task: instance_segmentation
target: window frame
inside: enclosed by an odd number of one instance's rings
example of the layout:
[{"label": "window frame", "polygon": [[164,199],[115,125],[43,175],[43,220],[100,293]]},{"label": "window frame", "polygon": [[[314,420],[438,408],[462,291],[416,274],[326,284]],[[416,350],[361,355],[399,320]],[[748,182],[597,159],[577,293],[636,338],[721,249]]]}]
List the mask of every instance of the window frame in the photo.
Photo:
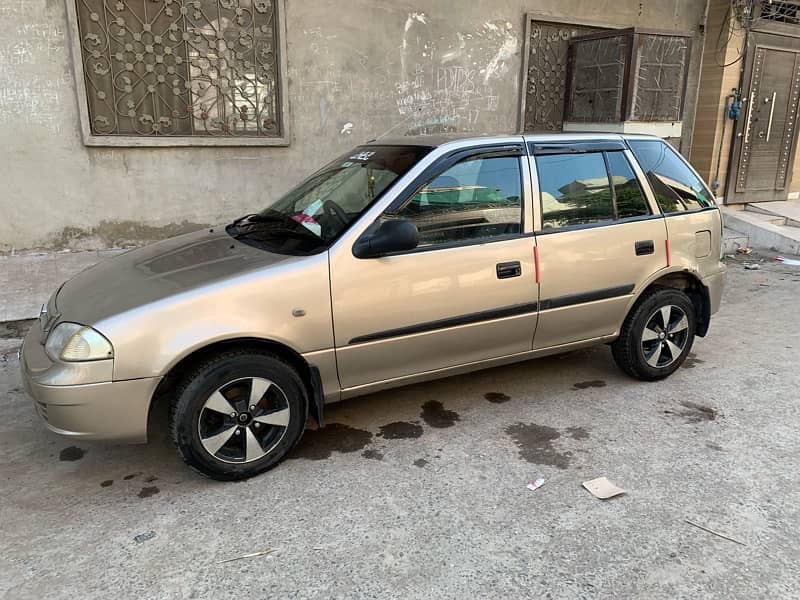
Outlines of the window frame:
[{"label": "window frame", "polygon": [[[548,145],[545,151],[532,151],[530,157],[536,172],[536,187],[535,192],[538,196],[538,227],[535,232],[537,236],[563,232],[614,226],[627,223],[649,220],[665,216],[651,194],[652,190],[643,184],[642,176],[647,177],[641,170],[637,161],[632,162],[632,151],[624,144],[619,144],[613,140],[609,142],[593,142],[576,144]],[[612,198],[613,219],[604,221],[556,227],[544,228],[544,210],[542,199],[541,179],[539,175],[538,156],[602,154]],[[650,214],[631,217],[619,218],[618,214],[616,192],[607,156],[608,152],[620,152],[627,162],[636,180]],[[560,152],[555,150],[559,145],[564,149]]]},{"label": "window frame", "polygon": [[278,147],[290,146],[291,137],[288,92],[288,78],[286,32],[285,0],[272,0],[277,14],[276,28],[278,63],[279,124],[281,133],[280,137],[169,136],[99,135],[92,133],[82,56],[81,39],[76,4],[79,0],[66,0],[67,24],[71,62],[74,76],[82,141],[85,146],[102,147],[217,147],[267,146]]},{"label": "window frame", "polygon": [[530,203],[527,199],[530,179],[529,166],[524,144],[518,143],[491,145],[456,150],[441,157],[428,167],[418,176],[383,210],[373,224],[354,241],[353,246],[364,236],[369,234],[374,226],[379,223],[384,214],[390,214],[401,210],[429,183],[455,165],[465,160],[471,159],[511,157],[517,158],[520,177],[520,232],[512,234],[507,234],[490,238],[462,240],[427,246],[419,246],[414,249],[386,254],[387,257],[436,251],[505,241],[527,237],[531,235],[525,231],[531,217],[528,211]]},{"label": "window frame", "polygon": [[[689,215],[711,210],[719,210],[716,196],[710,189],[703,178],[699,174],[683,155],[662,139],[658,138],[633,138],[631,139],[626,139],[625,143],[636,163],[637,168],[642,172],[647,189],[651,194],[661,216],[668,218],[685,215]],[[644,169],[635,153],[631,142],[659,143],[666,146],[668,152],[672,152],[697,179],[707,193],[711,202],[711,206],[703,207],[697,209],[672,212],[665,212],[658,201],[658,196],[648,174]]]}]

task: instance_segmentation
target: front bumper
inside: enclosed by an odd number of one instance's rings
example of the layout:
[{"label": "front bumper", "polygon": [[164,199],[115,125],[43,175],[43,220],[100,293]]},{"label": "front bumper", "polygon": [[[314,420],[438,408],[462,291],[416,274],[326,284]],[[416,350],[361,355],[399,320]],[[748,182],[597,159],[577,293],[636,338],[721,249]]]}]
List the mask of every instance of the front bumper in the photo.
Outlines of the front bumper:
[{"label": "front bumper", "polygon": [[128,443],[143,443],[147,441],[147,423],[150,401],[161,378],[151,378],[117,381],[95,381],[97,374],[110,371],[107,365],[96,364],[114,361],[70,365],[51,361],[45,354],[41,341],[42,333],[39,324],[35,323],[24,340],[20,355],[20,363],[24,388],[35,401],[37,412],[50,430],[61,435],[88,440],[101,440]]}]

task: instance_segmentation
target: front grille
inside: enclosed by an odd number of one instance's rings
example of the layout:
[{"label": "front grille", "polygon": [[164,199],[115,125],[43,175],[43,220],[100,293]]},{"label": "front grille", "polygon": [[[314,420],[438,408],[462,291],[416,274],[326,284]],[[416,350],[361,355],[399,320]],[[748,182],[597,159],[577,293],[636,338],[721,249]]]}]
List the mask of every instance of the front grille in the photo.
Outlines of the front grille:
[{"label": "front grille", "polygon": [[36,403],[37,411],[41,418],[46,422],[48,422],[47,404],[43,403],[37,401]]}]

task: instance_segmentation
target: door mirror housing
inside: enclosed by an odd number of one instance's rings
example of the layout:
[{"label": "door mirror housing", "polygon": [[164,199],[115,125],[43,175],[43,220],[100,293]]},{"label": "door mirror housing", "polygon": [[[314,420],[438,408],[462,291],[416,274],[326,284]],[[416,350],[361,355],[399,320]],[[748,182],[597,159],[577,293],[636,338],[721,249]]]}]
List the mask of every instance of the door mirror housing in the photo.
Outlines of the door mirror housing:
[{"label": "door mirror housing", "polygon": [[382,223],[376,227],[370,227],[357,241],[353,247],[353,255],[358,258],[373,258],[396,252],[411,250],[418,246],[418,229],[411,220],[401,219],[393,219]]}]

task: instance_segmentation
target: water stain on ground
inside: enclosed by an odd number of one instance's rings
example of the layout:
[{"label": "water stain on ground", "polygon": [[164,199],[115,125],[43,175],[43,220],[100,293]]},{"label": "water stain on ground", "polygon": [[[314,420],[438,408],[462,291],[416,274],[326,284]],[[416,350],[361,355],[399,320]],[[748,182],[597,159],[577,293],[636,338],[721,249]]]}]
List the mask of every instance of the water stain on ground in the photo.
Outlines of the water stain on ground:
[{"label": "water stain on ground", "polygon": [[419,458],[413,462],[414,466],[421,468],[425,467],[429,462],[423,458]]},{"label": "water stain on ground", "polygon": [[574,440],[584,440],[589,439],[590,435],[588,429],[581,427],[570,427],[566,429],[566,433]]},{"label": "water stain on ground", "polygon": [[506,433],[512,437],[518,448],[520,457],[530,463],[553,466],[565,470],[569,465],[573,454],[567,451],[563,452],[557,450],[553,445],[553,441],[560,437],[560,433],[555,428],[534,424],[516,423],[506,428]]},{"label": "water stain on ground", "polygon": [[153,476],[152,475],[147,477],[143,480],[147,483],[150,483],[159,479],[157,478],[159,477]]},{"label": "water stain on ground", "polygon": [[408,422],[398,421],[381,426],[379,436],[388,439],[408,439],[419,438],[423,433],[423,429],[417,422]]},{"label": "water stain on ground", "polygon": [[717,410],[713,408],[688,401],[684,401],[680,403],[686,410],[665,410],[663,413],[684,418],[687,423],[697,423],[705,421],[714,421],[718,414]]},{"label": "water stain on ground", "polygon": [[74,446],[70,446],[60,451],[59,458],[60,461],[76,461],[81,459],[85,454],[87,450]]},{"label": "water stain on ground", "polygon": [[123,480],[130,480],[136,477],[142,473],[133,473],[131,474],[125,475],[123,478]]},{"label": "water stain on ground", "polygon": [[35,319],[24,319],[26,320],[6,321],[0,324],[0,339],[14,339],[23,338],[27,333],[31,326],[35,321]]},{"label": "water stain on ground", "polygon": [[420,415],[429,426],[435,428],[445,428],[453,426],[455,422],[460,420],[460,416],[456,412],[445,409],[441,402],[432,400],[422,404],[422,411]]},{"label": "water stain on ground", "polygon": [[148,486],[142,488],[138,494],[138,498],[147,498],[159,493],[160,491],[158,487],[154,486]]},{"label": "water stain on ground", "polygon": [[488,392],[484,394],[484,398],[491,403],[504,403],[512,399],[506,394],[499,392]]},{"label": "water stain on ground", "polygon": [[306,431],[298,446],[290,453],[289,458],[296,459],[321,460],[330,458],[333,452],[349,453],[363,450],[370,442],[373,436],[371,432],[354,428],[344,424],[332,423],[320,429]]},{"label": "water stain on ground", "polygon": [[113,480],[105,480],[100,483],[101,488],[102,487],[108,487],[112,485],[113,484]]},{"label": "water stain on ground", "polygon": [[382,453],[374,449],[368,449],[361,453],[363,458],[374,460],[381,460],[385,457]]},{"label": "water stain on ground", "polygon": [[601,388],[606,386],[606,382],[602,380],[589,380],[591,381],[578,382],[573,384],[573,390],[580,390],[590,388]]}]

